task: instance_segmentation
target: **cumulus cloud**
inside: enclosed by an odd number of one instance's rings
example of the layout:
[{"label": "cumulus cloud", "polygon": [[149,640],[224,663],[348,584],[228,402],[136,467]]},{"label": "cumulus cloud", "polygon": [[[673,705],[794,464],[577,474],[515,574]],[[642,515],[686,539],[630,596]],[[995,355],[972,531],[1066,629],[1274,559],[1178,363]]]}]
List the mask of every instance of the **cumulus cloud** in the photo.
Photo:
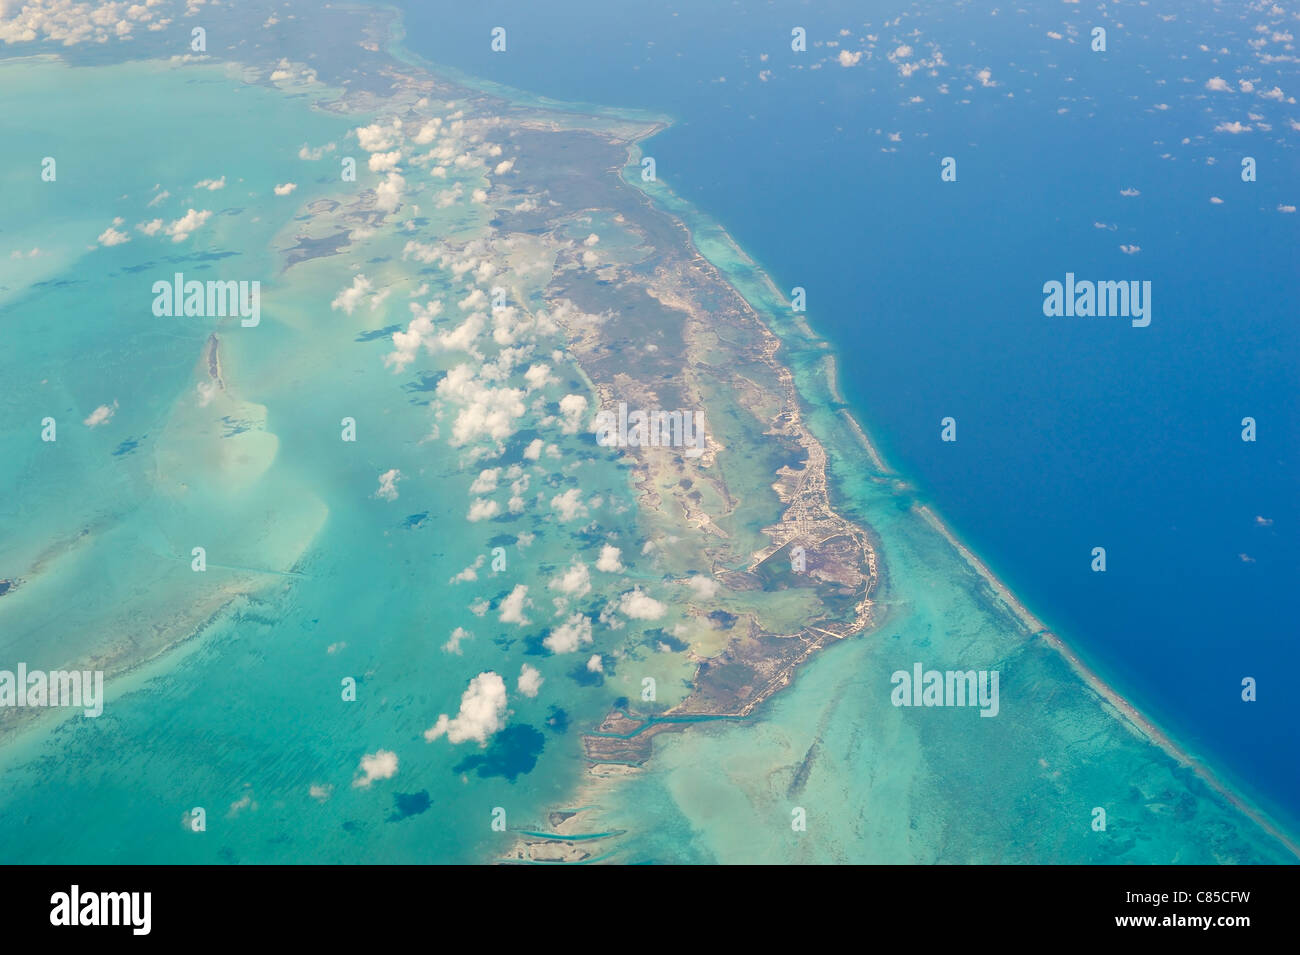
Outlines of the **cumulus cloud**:
[{"label": "cumulus cloud", "polygon": [[552,510],[556,512],[562,521],[568,521],[587,516],[588,511],[585,505],[580,501],[581,493],[578,488],[572,488],[553,497],[550,503]]},{"label": "cumulus cloud", "polygon": [[860,60],[863,55],[861,51],[856,51],[840,50],[838,57],[838,62],[841,67],[851,67],[856,65]]},{"label": "cumulus cloud", "polygon": [[462,364],[453,368],[437,385],[436,394],[438,398],[458,405],[459,409],[453,423],[451,441],[454,446],[461,446],[480,439],[489,439],[499,443],[515,433],[517,421],[527,412],[522,389],[493,386],[481,378],[469,364]]},{"label": "cumulus cloud", "polygon": [[499,616],[499,620],[504,623],[513,623],[521,626],[526,625],[530,622],[524,615],[524,608],[532,604],[527,598],[528,586],[520,584],[515,586],[509,595],[502,601]]},{"label": "cumulus cloud", "polygon": [[387,172],[396,169],[401,159],[402,154],[400,150],[394,150],[387,153],[374,153],[369,157],[368,166],[371,171],[380,172]]},{"label": "cumulus cloud", "polygon": [[481,498],[476,498],[470,506],[467,516],[468,522],[476,522],[490,519],[497,516],[501,510],[500,504],[496,500]]},{"label": "cumulus cloud", "polygon": [[385,180],[376,187],[376,207],[383,211],[394,212],[400,204],[406,181],[398,172],[389,172]]},{"label": "cumulus cloud", "polygon": [[297,184],[292,182],[286,182],[288,183],[276,184],[273,189],[275,196],[286,196],[291,194],[297,188]]},{"label": "cumulus cloud", "polygon": [[622,572],[624,568],[621,561],[621,551],[619,547],[612,545],[603,545],[598,559],[595,564],[597,570],[608,573],[617,573]]},{"label": "cumulus cloud", "polygon": [[204,189],[211,191],[216,191],[226,187],[226,180],[223,175],[220,179],[205,179],[200,181],[195,184],[195,188]]},{"label": "cumulus cloud", "polygon": [[484,494],[491,493],[497,490],[501,468],[483,469],[469,488],[471,494]]},{"label": "cumulus cloud", "polygon": [[88,427],[93,428],[106,423],[112,418],[118,407],[118,403],[115,399],[111,407],[107,405],[99,405],[88,417],[84,419],[83,424]]},{"label": "cumulus cloud", "polygon": [[1206,89],[1211,91],[1228,92],[1232,91],[1231,86],[1221,77],[1216,76],[1208,80],[1205,85]]},{"label": "cumulus cloud", "polygon": [[700,575],[695,575],[684,579],[683,584],[689,588],[697,599],[708,599],[714,597],[719,591],[719,584],[711,578]]},{"label": "cumulus cloud", "polygon": [[550,366],[543,363],[534,363],[526,371],[524,377],[530,391],[536,390],[551,384],[558,384],[558,379],[551,374]]},{"label": "cumulus cloud", "polygon": [[582,597],[591,591],[590,574],[586,564],[579,559],[575,557],[569,567],[561,574],[550,581],[548,585],[550,589],[559,591],[563,594],[574,597]]},{"label": "cumulus cloud", "polygon": [[398,771],[399,760],[394,752],[380,749],[376,753],[364,755],[361,760],[356,777],[353,782],[353,787],[368,788],[374,781],[392,778]]},{"label": "cumulus cloud", "polygon": [[593,643],[591,619],[577,612],[568,618],[564,624],[551,630],[543,640],[543,646],[555,654],[574,653],[584,645]]},{"label": "cumulus cloud", "polygon": [[400,141],[402,123],[400,119],[394,119],[390,126],[377,123],[364,127],[360,127],[355,130],[361,148],[371,153],[387,150]]},{"label": "cumulus cloud", "polygon": [[394,502],[398,497],[397,482],[403,477],[399,469],[390,469],[379,476],[379,489],[374,493],[375,498]]},{"label": "cumulus cloud", "polygon": [[597,654],[593,654],[586,664],[586,669],[591,672],[603,673],[603,663],[601,655]]},{"label": "cumulus cloud", "polygon": [[312,148],[307,143],[303,143],[299,150],[298,155],[300,159],[311,161],[317,161],[323,158],[326,153],[333,152],[336,147],[334,143],[330,143],[320,147]]},{"label": "cumulus cloud", "polygon": [[517,682],[517,689],[523,695],[530,698],[536,698],[544,679],[541,675],[539,670],[527,664],[523,664]]},{"label": "cumulus cloud", "polygon": [[473,638],[472,633],[461,627],[456,627],[452,632],[447,642],[441,647],[444,652],[458,655],[463,654],[459,644],[464,640]]},{"label": "cumulus cloud", "polygon": [[662,617],[666,612],[666,605],[644,593],[638,586],[623,595],[620,600],[619,609],[622,613],[632,619],[649,620],[656,620]]},{"label": "cumulus cloud", "polygon": [[470,681],[469,686],[462,696],[460,710],[453,719],[444,714],[440,715],[435,725],[424,732],[425,741],[432,742],[445,734],[453,745],[473,739],[483,745],[489,737],[503,727],[507,703],[506,685],[500,675],[491,671],[484,671]]},{"label": "cumulus cloud", "polygon": [[363,274],[357,274],[353,279],[352,284],[338,293],[331,303],[331,309],[340,309],[350,315],[354,310],[372,290],[372,285],[369,279]]},{"label": "cumulus cloud", "polygon": [[570,394],[563,397],[559,404],[562,420],[562,432],[566,434],[577,434],[582,426],[582,419],[588,407],[588,401],[585,396],[577,394]]},{"label": "cumulus cloud", "polygon": [[[97,237],[98,244],[105,247],[111,247],[129,242],[130,238],[128,234],[110,226]],[[114,224],[121,224],[119,220]]]},{"label": "cumulus cloud", "polygon": [[333,786],[330,784],[312,784],[309,788],[309,797],[323,803],[329,798],[333,791]]},{"label": "cumulus cloud", "polygon": [[424,347],[427,351],[432,351],[436,338],[433,320],[441,311],[442,306],[440,301],[433,300],[422,306],[418,303],[410,303],[410,308],[414,316],[404,331],[394,332],[391,338],[396,350],[384,357],[384,364],[393,368],[395,374],[403,371],[416,357],[420,348]]},{"label": "cumulus cloud", "polygon": [[186,215],[175,220],[164,228],[164,232],[172,238],[174,242],[183,242],[195,231],[207,222],[212,215],[210,210],[199,211],[192,208],[187,211]]}]

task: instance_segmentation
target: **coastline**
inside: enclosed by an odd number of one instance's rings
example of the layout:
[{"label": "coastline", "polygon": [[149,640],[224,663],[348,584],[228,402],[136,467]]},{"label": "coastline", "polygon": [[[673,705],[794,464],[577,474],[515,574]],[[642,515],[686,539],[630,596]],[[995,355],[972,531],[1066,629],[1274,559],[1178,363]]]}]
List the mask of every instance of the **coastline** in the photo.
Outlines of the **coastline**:
[{"label": "coastline", "polygon": [[[958,554],[964,564],[982,580],[1031,637],[1039,637],[1060,656],[1087,688],[1116,715],[1119,722],[1191,773],[1300,860],[1300,840],[1289,834],[1279,821],[1223,779],[1218,771],[1189,753],[1084,661],[1078,652],[1034,614],[955,533],[930,504],[913,503],[912,510]],[[662,189],[676,204],[690,205],[658,178],[650,190],[626,175],[620,177],[624,184],[636,189],[686,234],[696,256],[736,293],[757,323],[768,331],[789,352],[802,349],[825,351],[821,358],[827,390],[840,407],[836,411],[878,473],[875,480],[901,482],[903,487],[912,487],[908,479],[890,467],[845,397],[838,381],[839,363],[833,344],[814,331],[803,314],[780,320],[750,300],[725,268],[702,251],[691,224],[675,209],[665,205],[654,192]],[[390,7],[396,21],[389,24],[389,52],[396,58],[456,84],[505,100],[512,105],[567,114],[576,117],[642,123],[637,111],[583,103],[564,103],[468,75],[425,59],[404,46],[400,11]],[[692,206],[690,211],[716,232],[775,300],[789,304],[766,269],[738,244],[724,226]],[[629,163],[635,167],[646,143],[673,124],[673,118],[661,114],[628,143]],[[598,777],[590,771],[620,763],[594,762],[574,801],[584,805],[593,801],[590,786]],[[793,367],[784,362],[799,402],[808,401]],[[683,729],[683,723],[654,723],[652,732],[638,734],[652,737],[660,732]],[[803,340],[796,343],[782,324],[788,321]],[[882,620],[872,617],[865,630],[876,632]],[[747,707],[746,716],[757,707]]]},{"label": "coastline", "polygon": [[[1215,792],[1300,859],[1300,840],[1289,834],[1280,822],[1223,779],[1216,769],[1187,752],[1177,742],[1090,667],[1072,647],[1026,607],[994,573],[955,533],[929,504],[914,503],[912,509],[956,551],[966,565],[986,583],[1002,603],[1033,637],[1039,637],[1063,658],[1075,674],[1100,699],[1119,715],[1120,721],[1181,766],[1186,767]],[[881,475],[893,475],[906,483],[906,479],[890,468],[843,396],[838,379],[838,363],[833,350],[823,357],[828,392],[842,405],[838,413],[861,443],[861,447]],[[751,266],[776,299],[784,300],[769,273],[746,252],[720,223],[710,221],[708,225],[722,235],[742,261]],[[834,347],[810,328],[801,315],[794,321],[808,348]],[[791,342],[755,305],[745,300],[756,316],[788,349]],[[697,245],[696,249],[744,299],[744,293],[720,265],[709,260]],[[688,204],[662,183],[656,183],[679,202]],[[688,223],[681,222],[694,243],[695,234]],[[663,210],[677,221],[683,221],[673,210]],[[795,390],[803,397],[796,376]],[[652,201],[656,198],[647,190],[642,190]],[[703,219],[709,217],[695,210]]]}]

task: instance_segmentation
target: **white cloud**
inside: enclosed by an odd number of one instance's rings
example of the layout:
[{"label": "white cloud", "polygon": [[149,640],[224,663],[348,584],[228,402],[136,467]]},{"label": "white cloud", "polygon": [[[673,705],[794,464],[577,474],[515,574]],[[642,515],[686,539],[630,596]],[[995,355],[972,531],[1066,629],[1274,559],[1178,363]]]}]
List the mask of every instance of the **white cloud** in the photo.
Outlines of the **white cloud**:
[{"label": "white cloud", "polygon": [[585,396],[577,394],[570,394],[563,397],[558,404],[563,418],[562,432],[566,434],[577,434],[582,426],[582,419],[588,407],[588,401]]},{"label": "white cloud", "polygon": [[553,629],[543,640],[543,646],[554,654],[575,653],[582,645],[593,643],[591,619],[581,614],[575,613],[562,625]]},{"label": "white cloud", "polygon": [[440,715],[435,725],[424,732],[424,739],[431,742],[446,734],[450,743],[456,744],[472,739],[484,745],[489,737],[504,726],[507,698],[505,683],[501,676],[491,671],[484,671],[472,679],[461,700],[460,709],[456,717],[450,718],[445,714]]},{"label": "white cloud", "polygon": [[323,158],[326,153],[333,152],[336,147],[334,143],[330,143],[321,147],[311,148],[307,143],[303,143],[297,155],[300,159],[312,161],[317,161]]},{"label": "white cloud", "polygon": [[387,153],[374,153],[369,157],[368,166],[371,171],[380,172],[387,172],[396,169],[402,155],[400,150],[394,150]]},{"label": "white cloud", "polygon": [[118,407],[118,403],[115,399],[111,407],[107,405],[99,405],[82,423],[88,427],[93,428],[106,423],[112,418]]},{"label": "white cloud", "polygon": [[603,545],[598,559],[595,564],[597,570],[608,573],[617,573],[622,572],[624,568],[621,562],[621,551],[619,547],[612,545]]},{"label": "white cloud", "polygon": [[192,208],[187,211],[186,215],[175,220],[164,228],[165,233],[171,236],[174,242],[183,242],[195,231],[207,222],[212,215],[210,210],[198,211]]},{"label": "white cloud", "polygon": [[289,195],[296,190],[298,184],[291,182],[279,184],[274,185],[273,191],[276,196],[285,196]]},{"label": "white cloud", "polygon": [[438,397],[460,405],[452,430],[451,443],[458,447],[482,438],[499,442],[515,433],[517,420],[525,415],[524,393],[521,389],[507,388],[495,388],[478,377],[471,365],[461,364],[452,369],[438,384],[436,391]]},{"label": "white cloud", "polygon": [[569,567],[560,575],[552,579],[548,585],[550,589],[557,590],[566,595],[576,597],[584,596],[591,591],[590,574],[586,564],[575,557]]},{"label": "white cloud", "polygon": [[558,384],[558,379],[551,374],[550,366],[543,363],[534,363],[526,371],[524,377],[530,391],[539,389],[551,384]]},{"label": "white cloud", "polygon": [[126,243],[130,241],[129,235],[110,226],[102,233],[97,237],[97,241],[101,246],[110,247]]},{"label": "white cloud", "polygon": [[312,784],[309,788],[309,797],[320,802],[326,801],[332,793],[334,787],[330,784]]},{"label": "white cloud", "polygon": [[420,145],[426,145],[432,142],[435,137],[442,122],[441,118],[434,118],[424,124],[411,140],[414,143]]},{"label": "white cloud", "polygon": [[400,119],[394,119],[390,126],[384,126],[377,123],[364,127],[360,127],[355,130],[361,148],[369,152],[377,152],[389,149],[400,140],[402,123]]},{"label": "white cloud", "polygon": [[204,189],[211,191],[216,191],[226,187],[226,180],[224,175],[219,179],[205,179],[200,181],[195,184],[195,188]]},{"label": "white cloud", "polygon": [[650,620],[657,620],[665,614],[667,606],[644,593],[638,586],[632,590],[622,595],[618,609],[625,615],[633,619]]},{"label": "white cloud", "polygon": [[578,488],[572,488],[562,493],[554,496],[550,503],[552,510],[558,513],[562,521],[568,521],[578,518],[587,516],[588,511],[585,505],[580,501],[581,493]]},{"label": "white cloud", "polygon": [[396,210],[401,201],[406,181],[398,172],[389,172],[386,178],[376,189],[376,207],[383,211],[392,212]]},{"label": "white cloud", "polygon": [[601,655],[597,654],[593,654],[586,664],[586,669],[591,672],[603,673],[603,663]]},{"label": "white cloud", "polygon": [[708,599],[714,597],[719,591],[719,584],[714,579],[700,575],[695,575],[685,579],[683,583],[693,592],[694,596],[700,599]]},{"label": "white cloud", "polygon": [[530,698],[536,698],[544,679],[541,675],[539,670],[527,664],[523,664],[517,682],[517,689],[523,695]]},{"label": "white cloud", "polygon": [[501,510],[500,504],[496,500],[481,498],[477,498],[472,502],[466,518],[470,523],[490,519],[497,516]]},{"label": "white cloud", "polygon": [[484,494],[491,493],[497,490],[501,468],[483,469],[469,488],[470,494]]},{"label": "white cloud", "polygon": [[531,604],[527,597],[528,587],[521,584],[515,586],[511,592],[502,602],[499,615],[499,620],[504,623],[511,623],[523,626],[529,623],[523,612],[526,606]]},{"label": "white cloud", "polygon": [[389,501],[395,501],[398,497],[397,482],[403,477],[399,469],[390,469],[379,476],[379,487],[373,496],[378,499]]},{"label": "white cloud", "polygon": [[394,752],[381,749],[374,753],[362,756],[358,770],[358,775],[353,782],[352,786],[364,788],[369,787],[375,780],[390,779],[398,772],[399,759]]},{"label": "white cloud", "polygon": [[341,309],[350,315],[365,296],[371,291],[372,287],[370,280],[363,274],[359,274],[353,277],[352,285],[339,292],[331,303],[331,309]]},{"label": "white cloud", "polygon": [[863,55],[861,51],[856,51],[840,50],[838,57],[838,61],[839,65],[846,68],[854,66],[858,63]]},{"label": "white cloud", "polygon": [[1231,86],[1221,77],[1216,76],[1208,80],[1205,85],[1206,89],[1211,91],[1228,92],[1232,91]]},{"label": "white cloud", "polygon": [[445,652],[459,655],[463,653],[460,646],[461,641],[473,638],[472,633],[461,627],[456,627],[452,632],[448,640],[442,647]]}]

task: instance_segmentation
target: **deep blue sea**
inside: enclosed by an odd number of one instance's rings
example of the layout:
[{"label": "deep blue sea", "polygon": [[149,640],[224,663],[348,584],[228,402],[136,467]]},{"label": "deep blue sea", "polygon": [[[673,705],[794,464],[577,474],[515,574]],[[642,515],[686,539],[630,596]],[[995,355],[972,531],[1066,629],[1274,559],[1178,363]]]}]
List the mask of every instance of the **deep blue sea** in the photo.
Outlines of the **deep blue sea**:
[{"label": "deep blue sea", "polygon": [[[551,98],[667,112],[677,122],[645,145],[661,180],[723,224],[784,289],[806,288],[809,323],[837,349],[846,397],[889,461],[1042,619],[1178,740],[1292,819],[1300,818],[1300,735],[1291,679],[1300,669],[1300,637],[1290,608],[1300,579],[1300,412],[1299,223],[1300,131],[1294,48],[1278,19],[1198,2],[1111,6],[1109,15],[1085,5],[1035,1],[991,12],[985,4],[714,2],[673,5],[571,0],[557,7],[485,0],[472,5],[404,3],[407,47],[436,64]],[[1045,318],[1042,285],[1071,272],[1088,279],[1151,281],[1152,323],[1136,329],[1124,318]],[[957,182],[940,181],[943,156],[957,159]],[[490,51],[490,30],[506,27],[507,51]],[[957,419],[957,442],[939,440],[944,416]],[[1256,159],[1258,181],[1241,181],[1241,157]],[[793,26],[807,30],[807,52],[790,50]],[[1106,27],[1107,51],[1090,50],[1089,32]],[[1106,548],[1107,572],[1090,570],[1092,548]],[[1241,700],[1242,678],[1258,681],[1257,702]],[[1243,417],[1257,420],[1258,441],[1241,440]],[[863,56],[844,67],[840,51]],[[1232,91],[1206,88],[1218,76]]]}]

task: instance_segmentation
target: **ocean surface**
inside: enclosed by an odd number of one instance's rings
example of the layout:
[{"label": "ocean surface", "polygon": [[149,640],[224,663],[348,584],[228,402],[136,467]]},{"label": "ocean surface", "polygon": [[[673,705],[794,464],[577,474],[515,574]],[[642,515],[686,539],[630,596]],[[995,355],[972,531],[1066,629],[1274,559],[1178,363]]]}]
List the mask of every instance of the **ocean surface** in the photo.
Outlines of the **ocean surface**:
[{"label": "ocean surface", "polygon": [[[667,112],[675,123],[643,146],[665,185],[723,225],[784,291],[806,288],[809,324],[835,348],[844,395],[887,459],[1042,620],[1189,751],[1205,758],[1281,818],[1300,819],[1300,723],[1287,687],[1300,655],[1285,597],[1300,581],[1300,398],[1300,332],[1292,318],[1300,290],[1300,221],[1294,213],[1300,162],[1291,20],[1230,5],[1157,3],[1109,10],[1039,1],[993,12],[975,4],[756,3],[613,6],[590,0],[566,4],[566,12],[488,0],[466,8],[405,2],[406,46],[430,61],[543,97]],[[1122,318],[1045,318],[1042,285],[1069,273],[1096,280],[1151,280],[1152,324],[1138,329]],[[490,51],[490,30],[507,28],[507,52]],[[940,420],[956,418],[958,441],[940,441]],[[940,160],[957,159],[957,182],[940,181]],[[807,52],[790,50],[793,26],[806,28]],[[1089,49],[1093,26],[1107,29],[1107,50]],[[1258,701],[1241,701],[1242,678],[1258,681]],[[1255,158],[1258,181],[1242,182],[1242,157]],[[1091,571],[1093,547],[1106,548],[1106,573]],[[1258,441],[1240,439],[1245,416],[1257,420]],[[839,64],[840,51],[864,53],[851,67]]]}]

